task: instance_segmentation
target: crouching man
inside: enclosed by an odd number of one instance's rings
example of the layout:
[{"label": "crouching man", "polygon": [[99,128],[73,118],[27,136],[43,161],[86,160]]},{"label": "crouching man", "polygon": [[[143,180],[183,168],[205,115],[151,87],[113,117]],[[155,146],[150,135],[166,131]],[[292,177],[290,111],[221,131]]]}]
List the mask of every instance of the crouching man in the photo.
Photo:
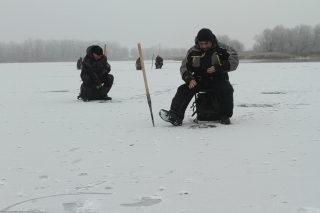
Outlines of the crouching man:
[{"label": "crouching man", "polygon": [[111,100],[111,97],[107,96],[112,86],[114,79],[113,75],[109,74],[111,67],[107,60],[107,56],[103,55],[103,51],[101,47],[96,45],[93,45],[88,47],[86,51],[86,55],[83,60],[82,65],[82,70],[80,76],[83,82],[80,95],[83,101],[87,102],[91,100]]}]

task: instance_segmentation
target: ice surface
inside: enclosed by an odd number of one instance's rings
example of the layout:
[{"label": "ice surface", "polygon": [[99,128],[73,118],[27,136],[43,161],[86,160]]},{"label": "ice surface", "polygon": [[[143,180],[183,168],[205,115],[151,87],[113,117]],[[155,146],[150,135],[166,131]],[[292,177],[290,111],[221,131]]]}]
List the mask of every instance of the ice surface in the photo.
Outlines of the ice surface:
[{"label": "ice surface", "polygon": [[92,101],[87,103],[77,100],[80,84],[79,71],[75,69],[75,63],[22,63],[0,64],[1,80],[0,124],[1,136],[0,163],[0,212],[64,212],[161,213],[165,212],[180,213],[218,212],[229,213],[320,213],[320,160],[319,156],[320,144],[320,83],[320,63],[240,63],[238,70],[230,73],[230,80],[234,87],[234,115],[231,119],[232,125],[225,126],[215,122],[205,122],[195,128],[189,107],[182,126],[175,127],[161,119],[157,113],[161,109],[168,109],[178,86],[183,83],[179,71],[180,61],[165,61],[162,70],[150,69],[151,61],[145,62],[155,124],[153,128],[146,96],[142,72],[135,70],[135,61],[110,61],[115,81],[109,95],[114,99],[109,102]]}]

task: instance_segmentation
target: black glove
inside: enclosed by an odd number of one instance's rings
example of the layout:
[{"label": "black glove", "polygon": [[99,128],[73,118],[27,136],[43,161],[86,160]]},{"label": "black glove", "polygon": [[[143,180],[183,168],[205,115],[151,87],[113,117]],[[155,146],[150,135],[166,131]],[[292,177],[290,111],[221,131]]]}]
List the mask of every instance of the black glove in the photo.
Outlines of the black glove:
[{"label": "black glove", "polygon": [[187,84],[192,80],[196,79],[191,75],[191,73],[187,71],[183,73],[182,78]]}]

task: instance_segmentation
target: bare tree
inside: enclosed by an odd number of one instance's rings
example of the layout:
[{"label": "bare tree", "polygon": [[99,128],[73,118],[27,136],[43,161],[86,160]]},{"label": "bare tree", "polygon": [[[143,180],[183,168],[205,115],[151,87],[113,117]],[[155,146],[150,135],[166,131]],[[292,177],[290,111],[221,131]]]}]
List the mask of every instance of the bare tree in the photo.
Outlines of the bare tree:
[{"label": "bare tree", "polygon": [[256,40],[257,44],[258,45],[259,45],[261,50],[267,52],[273,52],[274,50],[274,37],[272,33],[272,30],[268,29],[266,29],[259,35],[257,35],[253,38]]},{"label": "bare tree", "polygon": [[241,42],[235,39],[232,40],[228,35],[217,35],[217,37],[218,41],[223,43],[231,47],[237,51],[238,52],[243,52],[245,49],[244,44]]},{"label": "bare tree", "polygon": [[132,48],[131,47],[130,53],[130,57],[136,59],[140,56],[139,55],[138,48],[136,47]]},{"label": "bare tree", "polygon": [[285,52],[285,48],[287,44],[286,39],[288,38],[287,31],[283,25],[278,25],[272,30],[272,34],[274,45],[274,51],[277,52]]},{"label": "bare tree", "polygon": [[236,52],[240,53],[245,51],[245,47],[243,43],[235,39],[230,42],[230,46],[235,49]]},{"label": "bare tree", "polygon": [[313,51],[319,54],[320,52],[320,23],[314,27],[313,30],[313,37],[314,39],[312,43],[313,48],[312,49]]},{"label": "bare tree", "polygon": [[312,45],[312,40],[313,42],[312,35],[312,29],[310,26],[304,25],[300,25],[295,28],[296,35],[295,33],[295,40],[297,48],[296,47],[297,53],[297,55],[307,55],[311,49]]},{"label": "bare tree", "polygon": [[36,61],[44,61],[46,59],[45,48],[45,44],[44,40],[40,39],[36,39],[35,41],[34,39],[34,57]]},{"label": "bare tree", "polygon": [[12,41],[8,43],[7,46],[5,54],[6,57],[5,58],[7,62],[18,62],[21,54],[20,53],[20,49],[19,45],[15,42],[12,42]]},{"label": "bare tree", "polygon": [[228,45],[230,45],[231,41],[230,37],[227,35],[218,35],[216,36],[218,40],[218,41]]},{"label": "bare tree", "polygon": [[45,50],[47,57],[48,61],[50,58],[54,62],[57,57],[57,43],[59,43],[55,40],[50,40],[45,43]]},{"label": "bare tree", "polygon": [[4,42],[0,42],[0,63],[4,62],[5,60],[5,58],[6,46]]},{"label": "bare tree", "polygon": [[253,47],[254,51],[275,52],[281,52],[303,56],[309,55],[311,51],[315,51],[319,50],[320,42],[320,24],[319,24],[313,28],[307,25],[302,24],[290,29],[289,28],[285,28],[281,25],[276,26],[273,30],[268,29],[264,29],[262,33],[255,36],[254,38],[256,42]]}]

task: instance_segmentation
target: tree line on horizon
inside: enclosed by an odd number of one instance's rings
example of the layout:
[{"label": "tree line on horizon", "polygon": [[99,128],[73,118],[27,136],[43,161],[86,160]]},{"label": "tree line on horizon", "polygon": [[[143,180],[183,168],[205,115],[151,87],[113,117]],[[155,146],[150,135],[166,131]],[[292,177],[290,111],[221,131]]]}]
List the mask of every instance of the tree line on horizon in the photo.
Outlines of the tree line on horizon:
[{"label": "tree line on horizon", "polygon": [[[29,38],[20,43],[12,42],[4,43],[6,42],[0,42],[0,63],[9,62],[52,62],[73,61],[77,60],[81,57],[85,57],[87,47],[88,47],[94,44],[102,47],[103,48],[106,43],[107,51],[107,56],[109,60],[134,60],[139,57],[138,48],[131,48],[130,50],[126,47],[122,46],[119,42],[104,42],[96,40],[91,41],[69,40],[46,40]],[[148,48],[143,48],[143,54],[145,59],[151,59],[157,55],[161,55],[164,58],[175,58],[183,56],[186,54],[187,49],[183,48],[173,48],[163,47],[159,44]]]},{"label": "tree line on horizon", "polygon": [[[20,43],[12,42],[0,42],[0,63],[9,62],[48,62],[75,61],[81,57],[85,56],[87,47],[93,44],[99,45],[103,47],[105,43],[107,47],[107,56],[109,60],[136,60],[139,56],[137,47],[130,49],[119,44],[119,42],[106,42],[95,40],[91,41],[69,40],[47,40],[29,38]],[[252,48],[252,52],[279,52],[286,53],[298,56],[306,56],[314,54],[320,54],[320,23],[314,27],[306,25],[299,25],[293,28],[289,28],[279,25],[272,29],[266,29],[254,37],[255,43]],[[165,59],[182,59],[186,54],[188,48],[175,48],[163,47],[159,44],[147,48],[143,48],[143,55],[145,59],[149,60],[158,55]],[[217,35],[217,40],[234,48],[240,54],[246,51],[243,43],[236,39],[232,39],[227,35]]]},{"label": "tree line on horizon", "polygon": [[290,54],[298,56],[320,55],[320,23],[314,27],[303,24],[297,26],[292,28],[286,28],[282,25],[279,25],[271,29],[268,28],[264,30],[259,34],[254,37],[254,39],[256,42],[253,47],[253,52],[278,52]]},{"label": "tree line on horizon", "polygon": [[[74,61],[78,60],[81,56],[83,58],[86,54],[87,47],[93,44],[103,47],[106,43],[107,51],[107,56],[109,60],[135,60],[139,57],[138,48],[136,47],[129,49],[123,46],[118,42],[104,42],[96,40],[91,41],[69,40],[47,40],[29,38],[20,43],[12,42],[5,43],[0,41],[0,63],[11,62],[51,62]],[[150,60],[158,55],[165,59],[181,59],[186,55],[188,48],[174,48],[164,47],[160,44],[147,48],[143,48],[143,53],[144,59]],[[244,51],[244,44],[236,40],[232,40],[226,35],[222,36],[216,36],[221,40],[233,47],[240,52]]]}]

